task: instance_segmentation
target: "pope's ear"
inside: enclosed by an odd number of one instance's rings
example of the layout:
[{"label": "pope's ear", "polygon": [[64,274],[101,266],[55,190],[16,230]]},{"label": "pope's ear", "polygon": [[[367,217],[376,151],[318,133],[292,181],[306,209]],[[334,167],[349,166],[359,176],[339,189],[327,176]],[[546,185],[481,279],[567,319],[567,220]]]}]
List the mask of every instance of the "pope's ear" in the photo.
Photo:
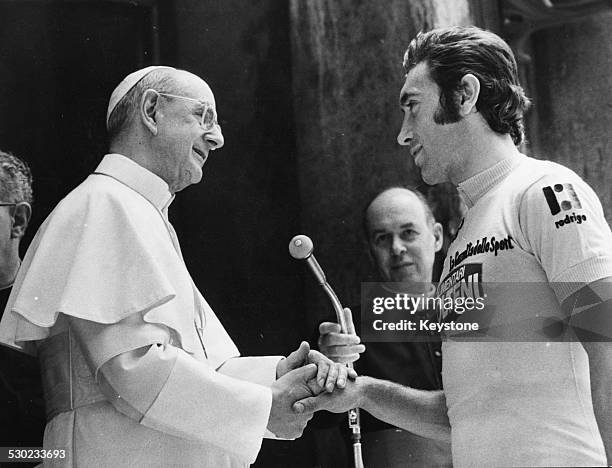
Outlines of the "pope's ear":
[{"label": "pope's ear", "polygon": [[23,237],[27,228],[32,212],[30,204],[26,202],[23,202],[16,204],[13,219],[13,225],[11,229],[11,238],[19,239]]},{"label": "pope's ear", "polygon": [[148,89],[143,93],[140,104],[139,113],[140,118],[143,124],[153,135],[157,135],[158,130],[157,121],[159,110],[159,93],[152,89]]}]

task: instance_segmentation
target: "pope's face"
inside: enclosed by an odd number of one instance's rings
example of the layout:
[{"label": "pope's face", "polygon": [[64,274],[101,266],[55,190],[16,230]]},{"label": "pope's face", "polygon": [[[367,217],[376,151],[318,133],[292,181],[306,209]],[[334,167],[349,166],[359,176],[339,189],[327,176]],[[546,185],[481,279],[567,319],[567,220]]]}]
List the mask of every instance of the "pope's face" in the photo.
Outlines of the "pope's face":
[{"label": "pope's face", "polygon": [[206,110],[206,106],[211,106],[216,110],[215,98],[209,86],[198,77],[186,72],[179,72],[176,77],[178,87],[181,91],[174,96],[160,94],[157,105],[163,117],[158,122],[158,138],[155,139],[159,156],[160,173],[169,186],[172,193],[177,192],[192,184],[199,183],[203,175],[202,171],[210,151],[222,147],[224,142],[220,127],[216,122],[209,130],[202,127],[202,113]]},{"label": "pope's face", "polygon": [[440,95],[440,90],[438,86],[430,77],[428,64],[421,62],[411,69],[407,75],[400,94],[400,107],[404,115],[401,129],[397,139],[400,145],[408,146],[415,163],[420,169],[423,180],[429,184],[436,184],[451,180],[457,157],[457,146],[459,142],[457,132],[461,130],[456,123],[439,124],[434,121],[434,116],[441,111],[439,103]]}]

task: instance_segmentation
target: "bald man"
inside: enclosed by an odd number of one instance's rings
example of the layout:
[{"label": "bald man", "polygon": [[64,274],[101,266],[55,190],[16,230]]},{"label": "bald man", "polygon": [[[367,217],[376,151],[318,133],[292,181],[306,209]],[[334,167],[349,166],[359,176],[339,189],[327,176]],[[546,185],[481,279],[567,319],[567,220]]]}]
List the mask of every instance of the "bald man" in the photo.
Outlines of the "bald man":
[{"label": "bald man", "polygon": [[[441,249],[443,239],[442,226],[437,223],[425,198],[418,192],[404,187],[393,187],[380,192],[369,202],[364,213],[364,232],[368,244],[370,257],[376,268],[380,283],[366,294],[370,297],[392,297],[397,293],[407,293],[411,295],[432,295],[435,290],[432,279],[435,254]],[[441,367],[441,349],[439,336],[432,336],[426,340],[416,339],[405,332],[399,333],[385,342],[368,342],[366,350],[355,336],[341,334],[338,323],[325,322],[320,325],[319,349],[336,362],[351,362],[360,359],[355,365],[360,374],[391,381],[404,385],[425,390],[438,390],[442,388]],[[362,440],[364,462],[367,467],[392,467],[451,466],[451,452],[449,443],[419,436],[379,420],[364,411],[361,418]],[[357,333],[363,336],[366,326],[359,318],[359,314],[355,314]]]},{"label": "bald man", "polygon": [[177,192],[201,180],[203,166],[211,151],[222,148],[224,141],[216,115],[215,97],[205,81],[187,71],[155,66],[136,71],[124,79],[111,94],[107,115],[110,149],[93,174],[61,201],[39,230],[23,262],[0,327],[0,341],[41,357],[48,423],[43,446],[61,451],[46,462],[51,466],[134,466],[229,467],[246,466],[256,459],[264,434],[285,438],[298,437],[313,414],[295,415],[290,405],[300,397],[345,384],[348,371],[303,344],[286,359],[271,356],[243,358],[194,283],[184,263],[176,234],[168,219],[168,208]]}]

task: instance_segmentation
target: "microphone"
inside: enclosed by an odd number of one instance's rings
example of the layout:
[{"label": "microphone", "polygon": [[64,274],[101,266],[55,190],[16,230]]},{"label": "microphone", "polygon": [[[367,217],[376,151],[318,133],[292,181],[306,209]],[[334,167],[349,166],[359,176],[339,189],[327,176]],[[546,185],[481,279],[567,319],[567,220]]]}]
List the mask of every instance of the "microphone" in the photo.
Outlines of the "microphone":
[{"label": "microphone", "polygon": [[323,286],[327,281],[322,269],[313,254],[314,247],[312,241],[308,236],[302,235],[296,235],[291,241],[289,245],[289,252],[292,257],[299,260],[305,260],[313,273],[319,284]]},{"label": "microphone", "polygon": [[341,327],[342,333],[346,333],[350,334],[354,330],[349,330],[344,313],[343,308],[337,296],[327,281],[324,273],[320,265],[313,254],[314,246],[312,241],[307,235],[297,235],[289,242],[289,252],[292,257],[299,260],[305,260],[317,281],[323,288],[331,301],[337,316],[337,320]]},{"label": "microphone", "polygon": [[[355,335],[355,331],[353,327],[349,329],[343,308],[337,296],[327,281],[324,273],[320,265],[313,254],[314,246],[312,241],[307,235],[297,235],[291,239],[289,246],[289,252],[292,257],[299,260],[305,260],[317,281],[323,288],[330,300],[336,313],[337,320],[341,327],[342,333]],[[354,465],[357,468],[363,468],[363,464],[360,439],[361,439],[360,417],[359,408],[355,408],[348,411],[348,425],[352,432],[351,437],[353,443]],[[347,367],[352,368],[352,362]]]}]

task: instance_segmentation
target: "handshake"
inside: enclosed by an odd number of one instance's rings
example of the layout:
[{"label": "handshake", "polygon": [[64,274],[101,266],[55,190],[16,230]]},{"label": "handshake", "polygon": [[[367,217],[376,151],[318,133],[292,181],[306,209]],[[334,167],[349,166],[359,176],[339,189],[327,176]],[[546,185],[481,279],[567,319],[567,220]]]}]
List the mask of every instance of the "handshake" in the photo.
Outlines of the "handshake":
[{"label": "handshake", "polygon": [[[341,334],[339,324],[324,321],[319,328],[320,333],[319,346],[325,353],[341,363],[334,362],[318,351],[310,350],[308,342],[302,342],[297,350],[277,364],[277,379],[272,386],[272,405],[267,428],[278,437],[290,439],[299,437],[315,411],[324,410],[340,413],[359,406],[362,398],[362,378],[357,376],[356,372],[344,364],[356,360],[365,349],[357,336]],[[345,310],[351,324],[350,311]]]}]

